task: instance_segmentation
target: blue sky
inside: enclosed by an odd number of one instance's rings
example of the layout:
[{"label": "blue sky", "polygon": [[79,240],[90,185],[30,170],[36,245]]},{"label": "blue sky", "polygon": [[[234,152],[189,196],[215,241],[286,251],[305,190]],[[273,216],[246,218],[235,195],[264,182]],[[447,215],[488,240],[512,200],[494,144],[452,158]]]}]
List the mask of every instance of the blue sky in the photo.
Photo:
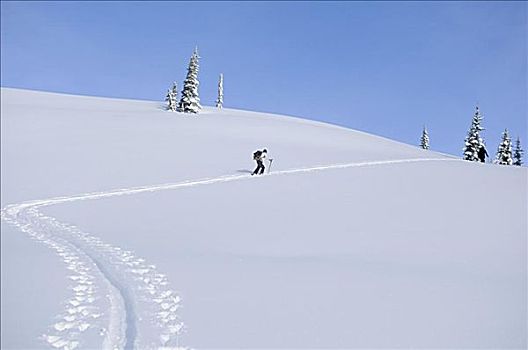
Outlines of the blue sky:
[{"label": "blue sky", "polygon": [[337,124],[417,145],[423,124],[428,126],[433,150],[459,155],[477,102],[484,116],[484,135],[491,154],[495,152],[502,130],[507,127],[514,137],[519,136],[527,150],[527,2],[176,2],[11,2],[1,1],[1,86],[90,95],[155,100],[162,100],[173,79],[181,85],[192,50],[198,44],[201,57],[200,94],[203,104],[212,105],[215,99],[218,74],[224,73],[225,107],[294,115]]}]

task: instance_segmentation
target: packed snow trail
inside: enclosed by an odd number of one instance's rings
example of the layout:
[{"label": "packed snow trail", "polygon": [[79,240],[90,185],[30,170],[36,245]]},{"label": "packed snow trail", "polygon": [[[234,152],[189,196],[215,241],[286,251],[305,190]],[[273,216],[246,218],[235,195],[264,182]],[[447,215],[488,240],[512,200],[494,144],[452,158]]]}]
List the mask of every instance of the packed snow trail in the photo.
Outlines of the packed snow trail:
[{"label": "packed snow trail", "polygon": [[336,169],[372,166],[422,162],[445,161],[461,161],[460,159],[450,158],[417,158],[415,159],[409,159],[348,163],[323,166],[310,167],[276,171],[268,174],[251,176],[249,175],[227,175],[214,178],[210,178],[173,183],[127,188],[98,192],[94,192],[76,195],[72,196],[56,197],[50,199],[29,201],[19,204],[8,205],[2,211],[2,215],[8,215],[30,207],[41,207],[82,200],[100,199],[118,196],[160,191],[187,187],[240,180],[254,178],[302,173]]},{"label": "packed snow trail", "polygon": [[[196,186],[225,182],[313,172],[325,170],[409,163],[439,161],[461,161],[457,159],[445,158],[423,158],[350,163],[276,171],[261,176],[239,175],[230,175],[213,178],[175,183],[121,189],[40,200],[36,200],[6,206],[1,213],[2,219],[16,226],[31,237],[54,249],[66,264],[68,270],[74,271],[75,275],[68,277],[76,283],[71,289],[76,293],[66,303],[66,309],[59,319],[42,338],[54,348],[70,349],[89,345],[82,343],[84,333],[101,329],[104,336],[103,347],[108,349],[137,348],[155,348],[161,346],[168,346],[177,341],[183,326],[177,315],[180,304],[180,297],[169,288],[166,276],[157,272],[156,267],[137,257],[133,253],[103,242],[98,238],[88,233],[83,232],[75,226],[62,223],[39,212],[41,207],[77,201],[98,199]],[[96,300],[102,301],[107,300],[109,312],[105,315],[103,308],[94,306]]]}]

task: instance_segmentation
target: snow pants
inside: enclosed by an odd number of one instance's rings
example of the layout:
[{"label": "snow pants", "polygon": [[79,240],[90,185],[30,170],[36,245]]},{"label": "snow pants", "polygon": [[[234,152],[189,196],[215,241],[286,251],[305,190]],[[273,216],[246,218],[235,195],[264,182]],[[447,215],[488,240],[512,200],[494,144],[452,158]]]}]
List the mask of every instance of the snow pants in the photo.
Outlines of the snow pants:
[{"label": "snow pants", "polygon": [[257,174],[263,174],[265,169],[264,165],[262,161],[263,160],[257,160],[257,167],[252,174],[254,175]]}]

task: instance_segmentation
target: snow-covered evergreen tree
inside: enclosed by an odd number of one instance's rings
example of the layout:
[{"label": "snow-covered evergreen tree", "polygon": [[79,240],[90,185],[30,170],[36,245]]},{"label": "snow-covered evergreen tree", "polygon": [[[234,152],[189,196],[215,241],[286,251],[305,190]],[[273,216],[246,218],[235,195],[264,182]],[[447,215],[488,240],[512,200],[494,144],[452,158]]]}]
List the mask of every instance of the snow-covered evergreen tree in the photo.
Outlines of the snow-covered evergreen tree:
[{"label": "snow-covered evergreen tree", "polygon": [[216,103],[216,107],[221,109],[222,107],[223,109],[223,74],[220,74],[218,86],[218,97]]},{"label": "snow-covered evergreen tree", "polygon": [[513,164],[512,153],[512,149],[511,140],[508,134],[508,132],[506,128],[502,136],[502,140],[498,148],[495,161],[497,164],[506,165],[511,165]]},{"label": "snow-covered evergreen tree", "polygon": [[465,140],[465,145],[463,159],[471,161],[479,161],[478,152],[481,147],[484,147],[483,139],[480,136],[480,131],[484,130],[481,125],[482,119],[478,106],[477,106],[472,122],[472,124],[469,130]]},{"label": "snow-covered evergreen tree", "polygon": [[178,94],[177,90],[177,86],[176,82],[174,82],[172,88],[173,89],[169,89],[166,97],[167,104],[168,102],[167,109],[171,111],[176,111],[177,109],[177,94]]},{"label": "snow-covered evergreen tree", "polygon": [[174,97],[175,101],[179,100],[178,99],[178,95],[177,84],[178,83],[174,82],[172,88],[172,93]]},{"label": "snow-covered evergreen tree", "polygon": [[427,130],[425,126],[424,125],[421,140],[421,147],[426,150],[427,150],[430,148],[429,143],[429,138]]},{"label": "snow-covered evergreen tree", "polygon": [[167,93],[165,100],[168,103],[167,108],[169,110],[170,110],[172,97],[172,92],[170,88],[169,90],[168,88]]},{"label": "snow-covered evergreen tree", "polygon": [[522,166],[523,163],[522,158],[524,152],[521,146],[519,137],[517,137],[517,139],[515,143],[515,147],[513,157],[514,158],[513,165],[520,166]]},{"label": "snow-covered evergreen tree", "polygon": [[198,79],[199,63],[198,49],[196,48],[192,54],[188,68],[187,78],[185,79],[181,98],[177,109],[181,112],[190,113],[198,113],[201,108],[198,90],[199,83]]}]

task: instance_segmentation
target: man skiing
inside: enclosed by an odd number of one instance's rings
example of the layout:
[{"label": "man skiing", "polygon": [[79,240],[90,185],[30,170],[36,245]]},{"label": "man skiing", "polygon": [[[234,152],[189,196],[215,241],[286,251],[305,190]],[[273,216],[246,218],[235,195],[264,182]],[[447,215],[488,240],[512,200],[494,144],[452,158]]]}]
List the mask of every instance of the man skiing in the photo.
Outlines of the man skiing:
[{"label": "man skiing", "polygon": [[265,167],[263,163],[267,156],[267,151],[268,150],[264,149],[262,151],[258,150],[253,154],[253,158],[257,163],[257,167],[252,174],[253,175],[260,175],[264,173]]},{"label": "man skiing", "polygon": [[481,162],[485,163],[486,157],[490,157],[489,156],[485,147],[483,145],[479,148],[478,153],[478,157],[480,161]]}]

